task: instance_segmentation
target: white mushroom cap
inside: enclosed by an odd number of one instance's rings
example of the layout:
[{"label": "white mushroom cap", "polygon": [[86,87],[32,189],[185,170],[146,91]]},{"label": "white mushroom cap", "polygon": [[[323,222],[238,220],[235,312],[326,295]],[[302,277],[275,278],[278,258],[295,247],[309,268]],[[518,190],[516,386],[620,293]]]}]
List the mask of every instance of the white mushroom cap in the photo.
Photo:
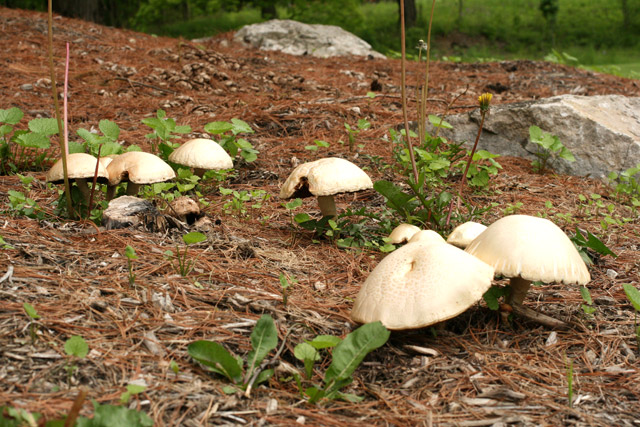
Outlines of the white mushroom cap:
[{"label": "white mushroom cap", "polygon": [[[83,153],[74,153],[67,155],[67,161],[68,179],[84,179],[93,178],[95,173],[97,160],[98,159],[89,154]],[[61,183],[64,179],[62,159],[59,159],[46,174],[46,182]],[[107,170],[101,164],[98,168],[97,180],[100,182],[106,183],[108,176]]]},{"label": "white mushroom cap", "polygon": [[371,188],[373,184],[368,175],[356,165],[344,159],[338,158],[324,158],[312,162],[304,163],[295,168],[282,186],[279,197],[285,199],[296,197],[306,197],[310,194],[316,196],[328,196],[346,192],[353,192]]},{"label": "white mushroom cap", "polygon": [[421,230],[416,233],[409,239],[409,243],[419,242],[432,243],[447,243],[442,236],[436,232],[432,230]]},{"label": "white mushroom cap", "polygon": [[471,221],[469,221],[464,223],[457,226],[450,234],[447,239],[447,242],[453,245],[463,249],[467,247],[473,240],[487,228],[485,225]]},{"label": "white mushroom cap", "polygon": [[572,243],[562,230],[549,220],[525,215],[512,215],[497,220],[468,245],[466,251],[494,267],[497,274],[512,278],[518,277],[530,281],[541,281],[546,283],[561,282],[567,284],[577,283],[583,285],[590,281],[590,275],[584,262]]},{"label": "white mushroom cap", "polygon": [[355,322],[366,323],[380,320],[387,328],[396,330],[418,328],[434,324],[456,316],[478,301],[490,287],[494,272],[492,267],[452,245],[415,242],[408,244],[386,256],[371,273],[364,283],[356,298],[351,317]]},{"label": "white mushroom cap", "polygon": [[230,169],[233,168],[233,163],[231,158],[224,149],[214,140],[202,138],[196,138],[186,142],[171,153],[168,159],[172,162],[197,169],[210,170]]},{"label": "white mushroom cap", "polygon": [[393,229],[389,236],[389,238],[392,244],[400,244],[408,242],[411,237],[415,234],[420,231],[420,228],[414,225],[406,223],[402,223]]},{"label": "white mushroom cap", "polygon": [[162,182],[175,178],[175,173],[171,167],[159,157],[149,153],[132,151],[121,154],[114,159],[107,167],[109,178],[109,185],[113,186],[118,184],[123,181],[128,181],[137,184],[148,184]]}]

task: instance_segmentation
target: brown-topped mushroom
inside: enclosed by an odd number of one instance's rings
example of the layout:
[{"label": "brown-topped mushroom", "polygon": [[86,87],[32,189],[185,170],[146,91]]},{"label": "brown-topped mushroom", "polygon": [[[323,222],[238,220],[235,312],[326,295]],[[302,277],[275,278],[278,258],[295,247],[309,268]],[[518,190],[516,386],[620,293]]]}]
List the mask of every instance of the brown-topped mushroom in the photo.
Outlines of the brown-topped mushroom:
[{"label": "brown-topped mushroom", "polygon": [[358,191],[372,188],[373,184],[368,175],[356,165],[344,159],[338,158],[324,158],[312,162],[304,163],[295,168],[282,186],[279,197],[285,199],[300,197],[316,196],[323,217],[335,217],[337,213],[334,199],[334,195],[341,193]]}]

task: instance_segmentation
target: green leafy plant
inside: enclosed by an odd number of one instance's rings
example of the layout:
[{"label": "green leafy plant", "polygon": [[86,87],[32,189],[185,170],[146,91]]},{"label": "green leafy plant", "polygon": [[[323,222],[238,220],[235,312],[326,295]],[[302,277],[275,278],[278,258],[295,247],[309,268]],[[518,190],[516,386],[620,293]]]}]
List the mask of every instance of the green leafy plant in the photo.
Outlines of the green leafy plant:
[{"label": "green leafy plant", "polygon": [[523,206],[523,202],[517,202],[512,204],[508,202],[506,206],[503,210],[503,216],[506,216],[518,213]]},{"label": "green leafy plant", "polygon": [[125,249],[125,255],[127,259],[129,286],[133,286],[135,282],[136,276],[133,271],[133,260],[138,259],[137,255],[134,248],[129,245],[127,245]]},{"label": "green leafy plant", "polygon": [[248,354],[245,363],[242,358],[234,356],[220,344],[216,342],[204,340],[195,341],[188,346],[188,354],[211,371],[228,379],[234,385],[224,388],[225,392],[234,392],[239,389],[249,391],[254,386],[267,381],[274,373],[273,369],[264,369],[262,363],[269,352],[276,348],[278,341],[278,331],[271,316],[264,314],[257,322],[250,338],[252,349]]},{"label": "green leafy plant", "polygon": [[[345,122],[344,126],[347,132],[349,145],[349,150],[353,151],[357,136],[359,135],[361,131],[369,129],[371,127],[371,123],[365,119],[359,119],[356,126],[352,126]],[[364,145],[359,145],[360,149]]]},{"label": "green leafy plant", "polygon": [[85,358],[88,354],[89,348],[85,340],[80,336],[75,335],[66,340],[64,346],[65,353],[69,356],[69,360],[65,368],[67,372],[67,381],[70,382],[72,376],[77,370],[76,360]]},{"label": "green leafy plant", "polygon": [[[101,157],[111,155],[121,154],[125,151],[122,145],[117,142],[120,134],[120,128],[116,123],[106,119],[100,121],[98,127],[102,135],[82,128],[77,130],[77,134],[84,140],[84,144],[69,142],[69,152],[86,152],[97,157],[99,151]],[[141,151],[140,147],[133,145],[128,147],[126,151]]]},{"label": "green leafy plant", "polygon": [[227,151],[233,159],[239,154],[248,163],[255,161],[259,153],[248,140],[237,136],[240,134],[250,134],[255,133],[249,124],[239,119],[232,118],[230,122],[218,121],[208,123],[204,127],[205,132],[216,135],[220,138],[219,144]]},{"label": "green leafy plant", "polygon": [[574,395],[573,384],[574,375],[573,366],[573,361],[570,359],[566,359],[566,366],[567,388],[567,395],[569,407],[573,407],[573,393]]},{"label": "green leafy plant", "polygon": [[294,355],[305,363],[305,372],[309,380],[312,376],[313,366],[316,361],[321,360],[317,350],[334,347],[331,356],[331,362],[324,374],[322,384],[312,384],[305,388],[302,381],[298,376],[296,380],[301,392],[307,399],[309,403],[317,403],[323,399],[332,400],[338,398],[353,402],[362,401],[361,397],[339,391],[353,382],[353,374],[367,354],[385,344],[391,334],[380,322],[376,322],[363,325],[347,335],[344,339],[338,342],[339,338],[328,336],[321,336],[295,347]]},{"label": "green leafy plant", "polygon": [[39,205],[36,201],[28,196],[31,192],[31,185],[34,178],[33,176],[25,176],[18,174],[22,184],[24,192],[13,190],[9,190],[7,193],[9,200],[9,204],[11,208],[12,214],[35,219],[45,219],[46,213]]},{"label": "green leafy plant", "polygon": [[542,131],[538,126],[530,126],[529,130],[530,140],[532,143],[536,144],[538,148],[536,152],[534,153],[538,159],[531,162],[535,172],[542,174],[546,171],[549,161],[560,158],[570,162],[574,162],[575,158],[569,149],[564,146],[557,136],[553,135],[550,133]]},{"label": "green leafy plant", "polygon": [[584,262],[588,265],[593,264],[593,262],[587,250],[591,250],[603,256],[610,255],[614,257],[618,256],[599,239],[594,235],[587,231],[586,236],[582,234],[580,230],[576,227],[574,237],[569,237],[580,254]]},{"label": "green leafy plant", "polygon": [[615,193],[618,198],[623,200],[635,208],[640,207],[640,178],[636,178],[640,172],[640,163],[634,167],[629,168],[626,170],[618,173],[614,172],[609,173],[608,178],[611,184],[614,185]]},{"label": "green leafy plant", "polygon": [[75,427],[94,427],[117,426],[140,427],[152,427],[154,424],[153,420],[145,413],[121,406],[103,404],[93,401],[94,413],[92,418],[78,417]]},{"label": "green leafy plant", "polygon": [[640,351],[640,327],[638,324],[638,315],[640,312],[640,291],[635,287],[631,284],[622,284],[623,288],[626,295],[628,299],[634,308],[635,309],[634,326],[638,348]]},{"label": "green leafy plant", "polygon": [[0,235],[0,248],[5,249],[14,249],[14,246],[13,246],[5,241],[3,237],[3,236]]},{"label": "green leafy plant", "polygon": [[330,143],[322,140],[314,140],[314,145],[306,145],[304,148],[309,151],[316,151],[320,148],[326,148],[330,147]]},{"label": "green leafy plant", "polygon": [[[474,187],[480,189],[484,189],[488,187],[491,176],[497,175],[499,169],[503,167],[494,159],[501,156],[493,154],[486,150],[479,150],[471,157],[471,164],[467,172],[467,181],[471,187]],[[456,165],[460,170],[464,170],[466,168],[467,162],[461,161]]]},{"label": "green leafy plant", "polygon": [[507,297],[509,294],[511,289],[509,285],[503,286],[492,285],[485,293],[483,296],[483,298],[487,305],[491,310],[495,311],[499,309],[500,303],[501,298]]},{"label": "green leafy plant", "polygon": [[37,333],[39,325],[36,321],[40,319],[41,317],[37,312],[35,308],[29,303],[24,303],[23,308],[28,317],[31,319],[29,325],[29,330],[32,343],[34,343],[37,339]]},{"label": "green leafy plant", "polygon": [[286,275],[285,273],[280,273],[279,277],[279,281],[281,289],[283,306],[287,306],[289,291],[290,287],[298,282],[296,278],[293,276]]},{"label": "green leafy plant", "polygon": [[171,263],[174,269],[183,277],[188,275],[194,267],[197,260],[197,257],[193,259],[188,259],[188,245],[199,243],[206,240],[206,235],[199,232],[191,232],[181,236],[185,244],[182,253],[179,247],[176,247],[176,255],[170,250],[165,251],[164,255],[171,260]]},{"label": "green leafy plant", "polygon": [[44,161],[51,144],[50,137],[58,132],[58,125],[56,119],[48,118],[36,118],[28,122],[27,129],[14,129],[16,125],[21,121],[24,115],[19,108],[14,107],[7,109],[0,109],[0,174],[14,173],[23,170],[37,169],[42,170]]},{"label": "green leafy plant", "polygon": [[141,119],[142,123],[153,129],[153,132],[144,136],[150,140],[152,153],[158,153],[165,161],[178,145],[171,140],[180,137],[175,134],[186,134],[191,132],[191,127],[187,125],[181,126],[176,124],[175,120],[166,116],[166,112],[162,109],[158,109],[155,117]]},{"label": "green leafy plant", "polygon": [[147,387],[143,385],[133,384],[128,384],[126,387],[126,391],[121,394],[120,399],[120,403],[123,405],[127,404],[130,400],[132,396],[139,394],[145,391]]},{"label": "green leafy plant", "polygon": [[596,309],[593,305],[593,301],[590,294],[589,290],[585,286],[581,286],[580,291],[582,298],[584,302],[581,307],[586,316],[591,316],[595,313]]},{"label": "green leafy plant", "polygon": [[248,212],[246,204],[248,202],[253,201],[253,205],[249,206],[253,209],[258,209],[262,208],[264,202],[270,198],[270,194],[263,190],[258,189],[256,190],[236,190],[220,187],[219,188],[220,193],[225,196],[231,196],[229,201],[224,202],[223,209],[226,214],[234,214],[240,217],[246,217]]}]

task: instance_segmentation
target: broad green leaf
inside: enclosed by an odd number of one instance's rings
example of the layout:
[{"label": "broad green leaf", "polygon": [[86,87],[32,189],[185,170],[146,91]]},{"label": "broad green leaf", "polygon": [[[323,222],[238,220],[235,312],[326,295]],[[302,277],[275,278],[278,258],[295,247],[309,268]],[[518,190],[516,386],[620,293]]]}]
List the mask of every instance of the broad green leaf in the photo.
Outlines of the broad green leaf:
[{"label": "broad green leaf", "polygon": [[562,147],[560,152],[558,156],[570,162],[574,162],[575,161],[575,157],[574,156],[566,147]]},{"label": "broad green leaf", "polygon": [[364,400],[364,397],[355,395],[353,394],[337,392],[337,397],[343,400],[353,403],[358,403]]},{"label": "broad green leaf", "polygon": [[434,127],[440,127],[446,129],[452,129],[453,127],[451,124],[443,120],[439,117],[435,115],[428,115],[428,119]]},{"label": "broad green leaf", "polygon": [[257,385],[267,381],[274,375],[274,369],[265,369],[260,372],[257,377],[254,384]]},{"label": "broad green leaf", "polygon": [[192,244],[198,243],[206,240],[207,236],[202,233],[198,232],[191,232],[182,236],[183,240],[187,245]]},{"label": "broad green leaf", "polygon": [[359,119],[358,122],[358,128],[362,130],[366,130],[370,128],[371,127],[371,123],[368,120],[364,119]]},{"label": "broad green leaf", "polygon": [[305,367],[305,371],[307,378],[311,378],[314,362],[319,361],[321,358],[318,351],[316,349],[306,342],[304,342],[297,345],[294,349],[294,356],[299,360],[303,361]]},{"label": "broad green leaf", "polygon": [[205,132],[216,135],[225,133],[232,130],[235,126],[231,123],[220,121],[216,121],[205,124],[204,128]]},{"label": "broad green leaf", "polygon": [[622,284],[623,288],[627,297],[635,309],[636,311],[640,312],[640,291],[631,284]]},{"label": "broad green leaf", "polygon": [[308,145],[304,147],[307,150],[312,151],[316,151],[318,150],[318,146],[314,145]]},{"label": "broad green leaf", "polygon": [[[103,157],[110,155],[119,154],[123,153],[123,147],[117,142],[108,141],[101,144],[102,148],[100,150],[100,156]],[[94,153],[97,157],[98,148],[96,148]]]},{"label": "broad green leaf", "polygon": [[49,138],[45,135],[41,133],[33,132],[28,133],[19,135],[16,139],[16,142],[21,146],[27,148],[48,149],[50,146],[50,142]]},{"label": "broad green leaf", "polygon": [[30,131],[42,134],[48,136],[58,133],[58,127],[57,120],[53,118],[37,118],[31,120],[28,125]]},{"label": "broad green leaf", "polygon": [[363,325],[354,331],[350,333],[334,348],[332,362],[325,374],[325,384],[333,380],[337,381],[349,378],[360,364],[367,354],[385,344],[390,336],[390,332],[379,322],[370,323]]},{"label": "broad green leaf", "polygon": [[189,125],[179,125],[181,126],[176,126],[173,130],[173,132],[178,133],[184,134],[186,133],[190,133],[192,129],[191,128]]},{"label": "broad green leaf", "polygon": [[79,358],[84,358],[88,354],[89,348],[85,340],[80,336],[75,335],[71,337],[65,342],[64,347],[66,354],[70,356],[75,356]]},{"label": "broad green leaf", "polygon": [[330,143],[322,140],[314,140],[314,142],[317,146],[322,147],[326,147],[324,148],[330,147]]},{"label": "broad green leaf", "polygon": [[413,198],[414,196],[404,193],[401,189],[391,182],[384,180],[379,180],[374,185],[374,189],[386,198],[389,206],[404,216],[408,215],[408,209],[407,205]]},{"label": "broad green leaf", "polygon": [[116,142],[120,134],[120,129],[118,125],[114,122],[106,119],[104,119],[99,122],[99,128],[104,135],[112,141]]},{"label": "broad green leaf", "polygon": [[147,387],[142,385],[134,384],[128,384],[126,387],[127,390],[121,394],[120,399],[120,404],[124,404],[128,403],[132,395],[135,395],[141,393],[146,390]]},{"label": "broad green leaf", "polygon": [[592,305],[593,303],[589,290],[584,286],[580,286],[580,292],[583,299],[588,305]]},{"label": "broad green leaf", "polygon": [[83,144],[75,141],[69,141],[68,146],[69,152],[70,154],[77,153],[85,153],[85,149]]},{"label": "broad green leaf", "polygon": [[235,383],[241,382],[242,374],[242,367],[234,357],[221,345],[215,342],[204,340],[199,340],[188,345],[188,353],[192,358],[211,369],[211,370],[224,376]]},{"label": "broad green leaf", "polygon": [[101,405],[94,401],[94,414],[93,418],[79,417],[76,421],[76,427],[109,427],[116,426],[139,427],[152,427],[154,424],[153,420],[146,414],[123,406],[108,405],[108,404]]},{"label": "broad green leaf", "polygon": [[330,335],[318,335],[312,340],[307,342],[316,349],[321,349],[334,347],[339,344],[343,340],[339,337]]},{"label": "broad green leaf", "polygon": [[20,109],[16,107],[13,107],[8,109],[0,109],[0,123],[6,123],[10,125],[14,125],[18,123],[22,119],[24,115]]},{"label": "broad green leaf", "polygon": [[504,287],[497,286],[493,285],[487,290],[483,296],[483,298],[490,309],[495,311],[499,309],[499,299],[504,296],[508,293],[508,288]]},{"label": "broad green leaf", "polygon": [[271,316],[265,313],[258,321],[251,335],[251,340],[252,348],[247,357],[247,368],[248,372],[252,372],[259,365],[269,352],[277,346],[278,340],[278,331]]},{"label": "broad green leaf", "polygon": [[594,235],[591,232],[587,231],[587,238],[584,237],[580,232],[578,228],[576,228],[576,234],[572,240],[579,246],[585,247],[593,250],[602,255],[610,255],[617,258],[617,255],[610,249],[600,240]]},{"label": "broad green leaf", "polygon": [[35,308],[30,304],[28,303],[23,303],[23,308],[27,315],[32,319],[36,320],[41,318],[41,317],[37,312]]},{"label": "broad green leaf", "polygon": [[372,99],[376,97],[376,94],[373,92],[368,92],[367,91],[366,96]]},{"label": "broad green leaf", "polygon": [[231,121],[232,126],[233,124],[232,130],[234,134],[243,133],[254,133],[253,129],[251,128],[249,124],[242,120],[236,118],[232,118]]},{"label": "broad green leaf", "polygon": [[302,205],[302,201],[301,198],[298,198],[286,203],[285,206],[287,209],[292,210]]},{"label": "broad green leaf", "polygon": [[0,137],[3,137],[8,134],[13,130],[13,128],[12,126],[7,124],[2,124],[4,125],[0,125]]},{"label": "broad green leaf", "polygon": [[304,213],[301,213],[294,216],[294,221],[299,224],[306,222],[311,220],[311,218],[308,214]]},{"label": "broad green leaf", "polygon": [[530,126],[529,131],[530,139],[535,142],[535,141],[539,141],[542,137],[542,131],[540,127],[533,125],[535,126]]}]

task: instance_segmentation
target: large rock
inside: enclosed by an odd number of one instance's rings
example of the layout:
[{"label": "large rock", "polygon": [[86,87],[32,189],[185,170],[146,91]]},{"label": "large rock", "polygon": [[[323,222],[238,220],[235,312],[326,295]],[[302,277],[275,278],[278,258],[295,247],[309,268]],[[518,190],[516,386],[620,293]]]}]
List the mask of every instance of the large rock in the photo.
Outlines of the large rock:
[{"label": "large rock", "polygon": [[317,24],[312,25],[290,20],[271,20],[265,22],[246,26],[240,29],[234,36],[234,40],[265,50],[275,50],[294,55],[310,55],[324,58],[336,56],[370,56],[376,58],[386,58],[381,54],[372,50],[370,45],[361,39],[337,26],[321,25]]},{"label": "large rock", "polygon": [[[601,96],[583,96],[564,95],[535,101],[494,106],[485,121],[483,132],[478,146],[493,153],[534,159],[537,146],[529,141],[529,126],[534,125],[539,126],[542,130],[558,136],[561,142],[574,154],[576,162],[569,162],[559,159],[551,164],[552,169],[562,173],[602,178],[612,171],[621,171],[640,163],[640,97],[631,98],[617,95]],[[465,145],[470,147],[476,137],[480,116],[479,109],[470,113],[449,116],[446,120],[454,126],[453,131],[440,132],[445,136],[455,141],[467,141]]]}]

